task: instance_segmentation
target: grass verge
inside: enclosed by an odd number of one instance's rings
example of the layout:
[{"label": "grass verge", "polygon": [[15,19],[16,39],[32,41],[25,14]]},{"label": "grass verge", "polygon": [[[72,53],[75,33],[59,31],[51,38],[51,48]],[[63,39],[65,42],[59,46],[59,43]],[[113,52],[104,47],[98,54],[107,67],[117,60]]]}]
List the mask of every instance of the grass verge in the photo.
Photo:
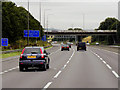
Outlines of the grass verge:
[{"label": "grass verge", "polygon": [[2,54],[2,58],[6,58],[19,55],[22,53],[20,52],[14,52],[10,53]]},{"label": "grass verge", "polygon": [[[10,53],[2,54],[2,58],[6,58],[16,56],[21,54],[21,52],[14,52]],[[49,46],[51,47],[44,48],[47,49],[52,48],[54,46]]]}]

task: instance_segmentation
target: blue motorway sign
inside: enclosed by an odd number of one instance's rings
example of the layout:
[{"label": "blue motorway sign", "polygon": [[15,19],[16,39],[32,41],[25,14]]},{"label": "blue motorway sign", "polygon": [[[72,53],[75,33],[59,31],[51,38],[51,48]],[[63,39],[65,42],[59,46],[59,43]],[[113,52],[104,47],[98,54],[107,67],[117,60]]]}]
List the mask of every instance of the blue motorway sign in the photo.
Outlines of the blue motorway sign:
[{"label": "blue motorway sign", "polygon": [[45,34],[42,38],[42,41],[46,41],[46,35]]},{"label": "blue motorway sign", "polygon": [[8,46],[8,38],[2,38],[1,41],[1,46]]},{"label": "blue motorway sign", "polygon": [[24,30],[24,37],[28,37],[28,31],[29,31],[29,37],[39,37],[39,30],[29,30]]}]

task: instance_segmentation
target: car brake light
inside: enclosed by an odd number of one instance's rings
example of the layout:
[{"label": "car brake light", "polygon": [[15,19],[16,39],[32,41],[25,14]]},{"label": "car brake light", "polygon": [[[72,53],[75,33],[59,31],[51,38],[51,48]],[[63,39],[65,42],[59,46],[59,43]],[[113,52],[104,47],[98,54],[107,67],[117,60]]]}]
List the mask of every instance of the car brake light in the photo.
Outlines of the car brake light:
[{"label": "car brake light", "polygon": [[20,58],[22,58],[23,54],[22,55],[21,53]]},{"label": "car brake light", "polygon": [[22,58],[25,48],[24,48],[20,56],[20,58]]},{"label": "car brake light", "polygon": [[63,46],[62,47],[63,49]]},{"label": "car brake light", "polygon": [[43,62],[40,62],[40,64],[43,64]]},{"label": "car brake light", "polygon": [[44,55],[40,47],[41,57],[42,58],[44,58]]},{"label": "car brake light", "polygon": [[19,63],[22,64],[24,63]]},{"label": "car brake light", "polygon": [[69,48],[68,45],[67,48]]}]

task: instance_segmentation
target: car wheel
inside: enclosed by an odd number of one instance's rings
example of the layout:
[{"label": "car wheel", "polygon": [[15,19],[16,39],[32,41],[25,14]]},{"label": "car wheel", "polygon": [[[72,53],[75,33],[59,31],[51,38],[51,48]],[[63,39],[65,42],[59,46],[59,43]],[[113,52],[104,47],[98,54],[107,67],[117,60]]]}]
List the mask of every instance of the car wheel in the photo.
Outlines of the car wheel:
[{"label": "car wheel", "polygon": [[63,51],[63,49],[60,50]]},{"label": "car wheel", "polygon": [[23,71],[23,67],[19,67],[19,71]]},{"label": "car wheel", "polygon": [[49,64],[47,64],[47,69],[49,69]]},{"label": "car wheel", "polygon": [[28,67],[25,67],[26,72],[28,69]]},{"label": "car wheel", "polygon": [[77,50],[78,51],[79,51],[78,47]]},{"label": "car wheel", "polygon": [[46,71],[47,67],[46,69],[47,65],[45,64],[44,63],[43,70]]},{"label": "car wheel", "polygon": [[68,50],[69,52],[69,49]]}]

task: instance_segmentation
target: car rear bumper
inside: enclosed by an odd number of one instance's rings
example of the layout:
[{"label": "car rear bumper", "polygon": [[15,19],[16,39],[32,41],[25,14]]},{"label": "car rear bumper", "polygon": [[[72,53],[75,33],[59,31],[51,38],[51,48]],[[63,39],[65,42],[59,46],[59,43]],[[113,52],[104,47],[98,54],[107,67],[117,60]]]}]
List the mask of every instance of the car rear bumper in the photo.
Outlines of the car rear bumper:
[{"label": "car rear bumper", "polygon": [[61,48],[64,50],[68,50],[70,48]]},{"label": "car rear bumper", "polygon": [[46,64],[45,60],[22,60],[20,61],[19,62],[19,66],[22,67],[39,67],[44,65],[45,64]]},{"label": "car rear bumper", "polygon": [[85,50],[87,48],[85,47],[77,47],[77,49],[81,50]]}]

